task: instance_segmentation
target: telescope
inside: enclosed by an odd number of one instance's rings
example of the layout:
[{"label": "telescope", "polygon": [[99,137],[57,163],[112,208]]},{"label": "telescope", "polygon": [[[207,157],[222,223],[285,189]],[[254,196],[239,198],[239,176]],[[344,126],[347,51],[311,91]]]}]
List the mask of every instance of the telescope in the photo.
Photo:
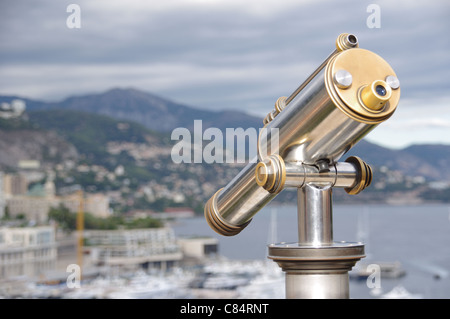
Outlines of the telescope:
[{"label": "telescope", "polygon": [[297,188],[298,222],[298,243],[269,244],[269,258],[274,260],[286,273],[286,298],[348,298],[348,271],[364,256],[364,243],[338,242],[333,241],[332,220],[332,187],[342,187],[351,195],[356,195],[369,186],[372,180],[372,168],[357,156],[351,156],[341,163],[340,158],[378,125],[390,118],[396,109],[400,98],[400,86],[398,78],[389,64],[374,52],[360,48],[357,37],[353,34],[343,33],[336,38],[336,48],[308,78],[287,97],[281,97],[276,101],[274,109],[264,118],[257,145],[257,157],[252,160],[224,187],[216,192],[205,205],[205,218],[212,229],[223,236],[234,236],[241,232],[251,221],[254,215],[286,188]]}]

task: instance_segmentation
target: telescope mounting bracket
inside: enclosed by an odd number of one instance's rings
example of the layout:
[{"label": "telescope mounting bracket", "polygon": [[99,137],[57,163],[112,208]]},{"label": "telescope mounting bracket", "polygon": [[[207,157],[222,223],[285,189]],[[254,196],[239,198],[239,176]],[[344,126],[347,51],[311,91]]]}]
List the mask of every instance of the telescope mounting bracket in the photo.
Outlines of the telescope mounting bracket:
[{"label": "telescope mounting bracket", "polygon": [[[273,244],[268,246],[268,257],[277,263],[286,274],[286,298],[349,298],[349,284],[348,273],[356,263],[365,256],[363,243],[346,242],[342,241],[338,242],[333,241],[332,211],[332,187],[343,187],[350,194],[357,194],[370,184],[372,177],[371,167],[357,157],[350,157],[343,163],[327,164],[325,169],[320,165],[308,165],[297,162],[284,162],[280,156],[272,156],[270,159],[257,166],[255,173],[257,182],[269,191],[274,191],[273,185],[283,184],[281,187],[296,187],[298,194],[297,204],[298,216],[298,242]],[[281,168],[285,172],[278,172]],[[280,191],[280,186],[275,190]]]}]

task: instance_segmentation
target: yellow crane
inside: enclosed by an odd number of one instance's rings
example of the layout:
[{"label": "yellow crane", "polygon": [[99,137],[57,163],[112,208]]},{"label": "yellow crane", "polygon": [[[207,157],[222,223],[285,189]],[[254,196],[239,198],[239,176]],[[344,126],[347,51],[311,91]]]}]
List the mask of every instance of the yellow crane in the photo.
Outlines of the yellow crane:
[{"label": "yellow crane", "polygon": [[83,191],[81,188],[78,192],[78,197],[79,203],[76,221],[77,233],[77,263],[80,268],[80,281],[81,279],[82,274],[83,252],[83,243],[84,219],[84,196]]}]

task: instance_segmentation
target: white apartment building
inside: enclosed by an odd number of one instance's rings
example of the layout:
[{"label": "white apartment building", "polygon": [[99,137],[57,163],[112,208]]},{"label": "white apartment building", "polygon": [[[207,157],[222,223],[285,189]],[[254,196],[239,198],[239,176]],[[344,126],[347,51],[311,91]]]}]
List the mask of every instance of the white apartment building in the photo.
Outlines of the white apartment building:
[{"label": "white apartment building", "polygon": [[57,258],[57,246],[55,240],[55,231],[53,226],[40,226],[38,227],[8,228],[0,228],[0,279],[9,278],[17,276],[24,276],[37,278],[48,271],[54,270]]},{"label": "white apartment building", "polygon": [[157,228],[121,230],[98,230],[85,232],[86,244],[86,249],[89,250],[91,260],[95,265],[120,266],[131,268],[136,268],[141,266],[148,267],[156,267],[164,269],[178,263],[183,257],[180,247],[177,242],[174,232],[171,228]]}]

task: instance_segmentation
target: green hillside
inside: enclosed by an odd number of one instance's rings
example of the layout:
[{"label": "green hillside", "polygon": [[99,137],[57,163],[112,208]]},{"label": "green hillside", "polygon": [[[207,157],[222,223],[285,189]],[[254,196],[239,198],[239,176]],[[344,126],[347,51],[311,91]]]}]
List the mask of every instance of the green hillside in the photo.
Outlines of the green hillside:
[{"label": "green hillside", "polygon": [[[36,129],[50,130],[55,131],[68,142],[73,144],[82,155],[87,164],[95,164],[104,166],[108,168],[117,165],[117,158],[112,161],[111,156],[107,151],[107,142],[116,142],[151,143],[158,145],[168,145],[169,139],[161,133],[154,132],[146,128],[142,125],[134,122],[119,120],[106,116],[97,114],[70,110],[57,109],[53,110],[32,111],[28,113],[29,117],[28,125]],[[130,160],[124,153],[120,162],[125,161],[124,165]]]}]

